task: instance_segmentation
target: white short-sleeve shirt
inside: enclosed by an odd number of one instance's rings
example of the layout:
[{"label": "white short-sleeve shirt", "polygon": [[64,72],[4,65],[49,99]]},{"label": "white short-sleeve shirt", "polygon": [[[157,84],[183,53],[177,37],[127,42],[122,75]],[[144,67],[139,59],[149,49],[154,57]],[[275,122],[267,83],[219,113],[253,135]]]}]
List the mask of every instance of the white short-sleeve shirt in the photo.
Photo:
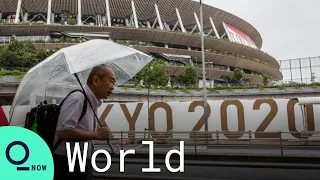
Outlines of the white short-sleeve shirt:
[{"label": "white short-sleeve shirt", "polygon": [[[97,120],[88,101],[87,104],[87,110],[83,118],[78,122],[79,118],[80,118],[84,103],[85,97],[81,92],[75,92],[70,95],[64,102],[62,105],[59,116],[56,131],[63,131],[70,130],[74,128],[78,128],[82,130],[89,131],[96,131],[96,122]],[[85,91],[97,116],[97,109],[101,106],[102,102],[96,98],[92,91],[88,86],[84,86]],[[59,145],[54,153],[60,155],[67,156],[66,141],[62,141],[60,145]],[[91,158],[92,153],[93,149],[93,145],[92,141],[88,141],[88,149],[87,158]],[[70,142],[71,155],[72,154],[75,146],[75,142]],[[84,142],[79,142],[80,147],[81,149],[81,153],[83,153],[84,147]],[[54,145],[58,141],[57,134],[54,140]]]}]

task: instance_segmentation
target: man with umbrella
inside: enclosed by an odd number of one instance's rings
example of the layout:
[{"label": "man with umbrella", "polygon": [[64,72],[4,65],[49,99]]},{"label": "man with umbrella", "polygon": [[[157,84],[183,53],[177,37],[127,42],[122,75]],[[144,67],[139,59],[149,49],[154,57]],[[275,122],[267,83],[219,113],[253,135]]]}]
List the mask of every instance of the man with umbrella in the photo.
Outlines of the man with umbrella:
[{"label": "man with umbrella", "polygon": [[[55,179],[68,179],[69,176],[72,179],[85,179],[86,173],[80,173],[79,169],[79,165],[76,164],[75,173],[69,173],[68,162],[66,158],[66,141],[70,143],[71,154],[73,152],[74,142],[80,142],[80,149],[83,150],[84,142],[95,140],[107,140],[112,152],[118,154],[113,148],[109,140],[108,131],[105,122],[99,122],[97,114],[97,110],[101,103],[101,99],[106,99],[113,92],[114,87],[126,82],[132,78],[154,58],[134,49],[106,40],[96,39],[61,49],[32,68],[24,77],[20,83],[9,112],[9,122],[11,126],[25,124],[20,117],[19,112],[15,109],[25,105],[37,105],[37,98],[43,98],[44,101],[48,96],[55,98],[59,98],[64,97],[65,93],[71,89],[78,88],[79,84],[84,93],[78,92],[73,93],[63,102],[60,110],[55,138],[55,144],[60,145],[54,150],[55,172]],[[92,143],[90,143],[88,149],[89,159],[92,152]],[[82,110],[87,101],[88,105],[83,116]],[[98,122],[101,128],[96,129],[96,122]],[[57,140],[65,141],[58,144]],[[82,84],[86,84],[83,88]],[[46,126],[46,122],[42,125]]]},{"label": "man with umbrella", "polygon": [[115,81],[115,76],[111,68],[105,65],[100,65],[93,68],[88,78],[86,86],[84,88],[89,100],[92,105],[95,112],[88,106],[86,114],[83,117],[78,123],[84,103],[85,97],[83,93],[79,92],[75,92],[68,97],[63,104],[60,112],[57,127],[56,142],[58,139],[63,141],[57,148],[53,155],[55,166],[54,180],[70,179],[85,180],[88,174],[88,164],[86,167],[86,172],[80,172],[80,167],[78,161],[76,161],[74,172],[69,172],[66,143],[64,142],[71,142],[70,145],[71,153],[73,153],[75,142],[79,142],[81,151],[83,153],[84,146],[84,142],[89,142],[88,150],[87,163],[91,162],[90,158],[93,150],[92,140],[108,140],[109,136],[107,127],[101,127],[96,130],[96,121],[94,113],[97,114],[97,108],[102,104],[101,99],[107,99],[114,89]]}]

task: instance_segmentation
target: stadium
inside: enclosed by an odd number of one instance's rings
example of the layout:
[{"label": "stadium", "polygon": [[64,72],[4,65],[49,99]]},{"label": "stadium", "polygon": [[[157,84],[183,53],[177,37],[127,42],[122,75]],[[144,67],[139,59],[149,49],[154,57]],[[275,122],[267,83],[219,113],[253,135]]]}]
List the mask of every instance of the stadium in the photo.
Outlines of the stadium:
[{"label": "stadium", "polygon": [[[69,0],[0,0],[0,45],[5,46],[13,40],[23,41],[28,40],[32,41],[38,50],[45,50],[68,46],[84,41],[95,38],[109,39],[118,43],[127,45],[157,58],[164,59],[169,62],[168,73],[171,77],[177,77],[184,73],[186,64],[197,68],[197,86],[202,88],[201,35],[200,3],[190,0]],[[283,76],[280,70],[280,65],[275,58],[261,50],[263,43],[261,35],[253,26],[244,20],[234,15],[212,6],[204,5],[203,10],[204,36],[207,87],[212,87],[230,82],[236,70],[240,70],[243,75],[240,85],[266,85],[265,77],[267,77],[267,82],[283,80]]]}]

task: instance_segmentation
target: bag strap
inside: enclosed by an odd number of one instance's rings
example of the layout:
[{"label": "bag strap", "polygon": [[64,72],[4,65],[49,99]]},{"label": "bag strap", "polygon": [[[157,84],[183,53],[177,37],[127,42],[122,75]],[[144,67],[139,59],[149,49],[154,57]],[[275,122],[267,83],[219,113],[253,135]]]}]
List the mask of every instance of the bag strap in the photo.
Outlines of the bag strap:
[{"label": "bag strap", "polygon": [[68,97],[72,94],[76,92],[80,92],[84,94],[84,92],[82,90],[78,89],[71,91],[63,100],[60,104],[59,107],[63,106],[62,105]]},{"label": "bag strap", "polygon": [[[87,109],[87,99],[83,91],[78,89],[76,90],[75,90],[69,93],[65,99],[63,100],[59,106],[62,107],[62,105],[64,102],[72,93],[79,92],[83,93],[84,97],[85,97],[84,102],[84,106],[83,106],[80,118],[78,120],[78,124],[81,121],[86,113]],[[56,152],[55,151],[60,144],[61,144],[62,140],[58,140],[55,144],[53,149],[52,152]]]}]

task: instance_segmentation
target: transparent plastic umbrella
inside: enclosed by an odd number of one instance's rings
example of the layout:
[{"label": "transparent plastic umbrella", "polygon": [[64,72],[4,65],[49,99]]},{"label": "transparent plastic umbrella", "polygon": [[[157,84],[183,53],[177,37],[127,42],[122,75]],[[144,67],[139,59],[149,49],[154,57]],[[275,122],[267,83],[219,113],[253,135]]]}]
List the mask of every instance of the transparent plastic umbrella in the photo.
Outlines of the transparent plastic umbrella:
[{"label": "transparent plastic umbrella", "polygon": [[73,89],[79,89],[81,85],[86,83],[87,79],[92,68],[97,65],[105,64],[111,67],[116,75],[116,87],[131,79],[135,75],[145,66],[152,61],[152,57],[134,49],[115,43],[109,40],[104,40],[96,39],[61,49],[31,69],[23,78],[20,83],[9,112],[9,119],[10,125],[19,125],[19,121],[21,124],[21,119],[15,117],[15,109],[19,106],[34,105],[38,105],[41,101],[45,100],[49,101],[54,99],[59,104],[64,97]]}]

